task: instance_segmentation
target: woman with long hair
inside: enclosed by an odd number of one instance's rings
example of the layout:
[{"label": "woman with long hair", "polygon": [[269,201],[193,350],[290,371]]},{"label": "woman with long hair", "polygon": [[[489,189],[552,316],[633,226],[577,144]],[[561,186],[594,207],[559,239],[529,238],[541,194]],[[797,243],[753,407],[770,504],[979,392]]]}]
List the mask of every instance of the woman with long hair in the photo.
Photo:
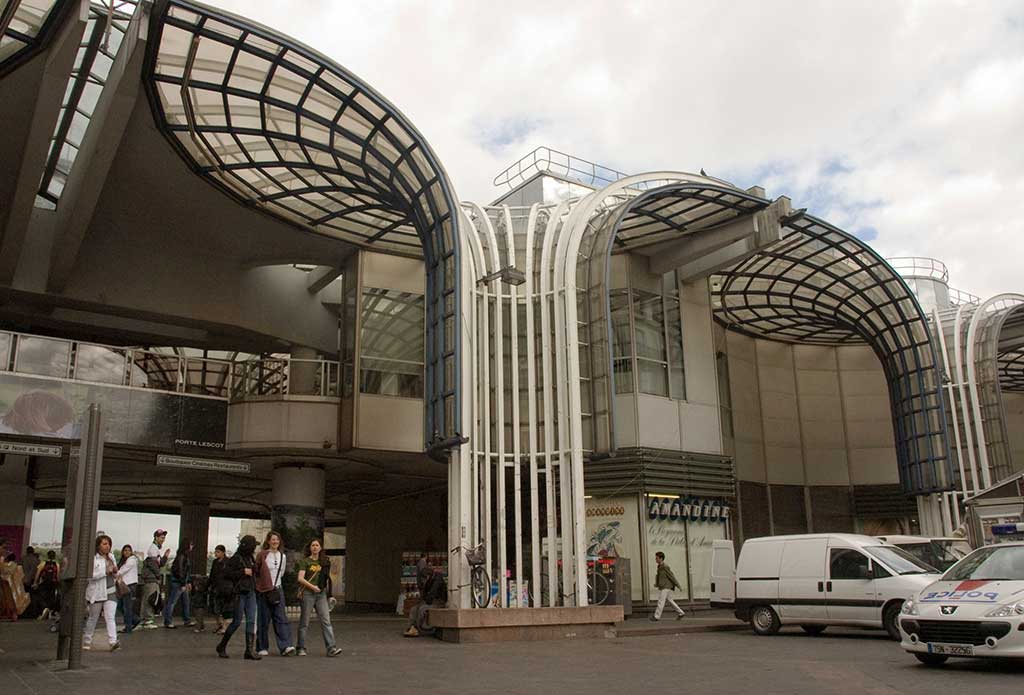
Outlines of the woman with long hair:
[{"label": "woman with long hair", "polygon": [[228,658],[227,647],[232,636],[241,624],[244,617],[246,623],[245,638],[246,645],[244,658],[250,660],[259,660],[260,656],[255,651],[255,639],[257,628],[257,604],[255,579],[256,569],[256,560],[254,555],[257,544],[256,538],[251,535],[246,535],[241,538],[235,554],[226,562],[224,574],[225,579],[233,584],[234,592],[233,602],[234,608],[233,618],[216,649],[218,655],[222,658]]},{"label": "woman with long hair", "polygon": [[276,531],[271,531],[267,534],[261,550],[256,559],[259,614],[259,628],[257,636],[257,647],[259,655],[266,656],[269,652],[269,627],[272,622],[279,651],[282,656],[292,656],[296,651],[292,643],[290,628],[285,611],[285,604],[282,580],[287,571],[286,564],[287,560],[281,534]]},{"label": "woman with long hair", "polygon": [[306,546],[303,557],[297,564],[298,573],[299,595],[302,602],[298,635],[297,652],[299,656],[306,656],[305,640],[311,616],[315,610],[321,624],[321,629],[328,657],[335,657],[343,651],[336,645],[330,617],[330,609],[328,604],[327,589],[330,571],[330,560],[323,548],[320,539],[313,539]]},{"label": "woman with long hair", "polygon": [[112,541],[109,536],[102,534],[96,538],[93,571],[86,589],[86,599],[88,611],[83,640],[83,649],[90,649],[97,622],[101,613],[103,615],[111,652],[121,647],[117,637],[115,617],[116,611],[115,590],[115,579],[118,573],[118,568],[111,555]]},{"label": "woman with long hair", "polygon": [[135,617],[134,605],[139,578],[139,560],[135,555],[131,545],[126,544],[122,548],[118,563],[118,569],[117,576],[127,588],[127,592],[117,599],[118,606],[121,610],[124,624],[122,632],[130,635],[138,623]]}]

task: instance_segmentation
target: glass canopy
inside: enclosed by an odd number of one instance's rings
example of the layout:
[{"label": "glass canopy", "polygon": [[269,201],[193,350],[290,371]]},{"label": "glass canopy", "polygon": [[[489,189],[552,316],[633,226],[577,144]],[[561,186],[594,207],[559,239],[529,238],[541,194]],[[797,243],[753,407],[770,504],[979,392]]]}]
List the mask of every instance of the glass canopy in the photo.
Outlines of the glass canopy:
[{"label": "glass canopy", "polygon": [[48,30],[53,23],[51,18],[56,14],[55,10],[63,3],[59,0],[0,0],[0,74],[11,68],[21,59],[28,56],[36,48],[40,46]]}]

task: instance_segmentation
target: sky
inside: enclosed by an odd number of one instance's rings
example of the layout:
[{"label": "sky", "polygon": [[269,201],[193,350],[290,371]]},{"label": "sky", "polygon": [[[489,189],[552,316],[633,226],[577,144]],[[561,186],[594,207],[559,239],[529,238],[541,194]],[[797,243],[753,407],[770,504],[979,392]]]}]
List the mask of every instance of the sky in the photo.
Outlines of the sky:
[{"label": "sky", "polygon": [[432,145],[461,199],[488,203],[500,193],[490,183],[498,172],[541,145],[629,173],[659,170],[706,172],[744,187],[761,184],[771,198],[782,196],[869,242],[885,256],[931,256],[947,262],[953,286],[983,296],[1024,289],[1018,270],[1024,221],[1024,7],[1022,0],[810,2],[590,1],[573,3],[444,1],[206,0],[212,4],[261,22],[318,50],[362,78],[404,113]]},{"label": "sky", "polygon": [[[137,551],[144,552],[152,542],[154,530],[165,529],[169,533],[163,547],[171,549],[175,554],[180,544],[178,515],[106,511],[101,510],[98,515],[97,532],[102,531],[111,537],[117,549],[128,543]],[[60,545],[61,534],[64,514],[63,510],[34,510],[30,538],[30,545]],[[238,543],[240,524],[238,519],[210,517],[209,552],[218,544],[224,544],[229,551],[233,552]]]}]

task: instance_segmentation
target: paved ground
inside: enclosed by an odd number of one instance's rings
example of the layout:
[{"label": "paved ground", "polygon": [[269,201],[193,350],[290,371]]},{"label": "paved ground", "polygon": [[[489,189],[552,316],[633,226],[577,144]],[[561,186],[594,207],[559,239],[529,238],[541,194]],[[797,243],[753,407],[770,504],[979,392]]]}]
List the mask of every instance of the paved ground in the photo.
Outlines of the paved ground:
[{"label": "paved ground", "polygon": [[138,693],[144,680],[150,683],[142,692],[171,692],[190,695],[262,694],[303,692],[334,693],[476,693],[490,691],[535,695],[549,693],[773,693],[813,692],[819,694],[891,695],[901,693],[973,692],[987,695],[1018,694],[1024,691],[1024,665],[974,661],[952,662],[943,670],[926,669],[877,632],[831,630],[817,638],[788,630],[774,637],[758,638],[748,631],[632,637],[590,641],[511,643],[496,645],[453,645],[430,639],[401,639],[402,623],[395,619],[361,616],[337,619],[334,626],[346,653],[335,659],[324,659],[318,630],[311,628],[311,657],[268,657],[258,663],[241,660],[241,634],[232,645],[230,661],[215,658],[216,636],[163,630],[130,634],[119,652],[92,651],[85,654],[86,671],[70,673],[48,660],[56,647],[52,636],[39,623],[0,623],[0,681],[3,693],[57,693],[78,695]]}]

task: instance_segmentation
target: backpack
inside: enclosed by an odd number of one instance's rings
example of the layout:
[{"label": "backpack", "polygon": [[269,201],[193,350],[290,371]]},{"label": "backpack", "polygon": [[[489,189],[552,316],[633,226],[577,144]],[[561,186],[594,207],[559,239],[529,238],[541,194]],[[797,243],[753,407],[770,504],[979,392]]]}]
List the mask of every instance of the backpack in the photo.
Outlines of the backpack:
[{"label": "backpack", "polygon": [[40,584],[56,584],[59,579],[59,575],[56,562],[47,560],[40,576]]}]

